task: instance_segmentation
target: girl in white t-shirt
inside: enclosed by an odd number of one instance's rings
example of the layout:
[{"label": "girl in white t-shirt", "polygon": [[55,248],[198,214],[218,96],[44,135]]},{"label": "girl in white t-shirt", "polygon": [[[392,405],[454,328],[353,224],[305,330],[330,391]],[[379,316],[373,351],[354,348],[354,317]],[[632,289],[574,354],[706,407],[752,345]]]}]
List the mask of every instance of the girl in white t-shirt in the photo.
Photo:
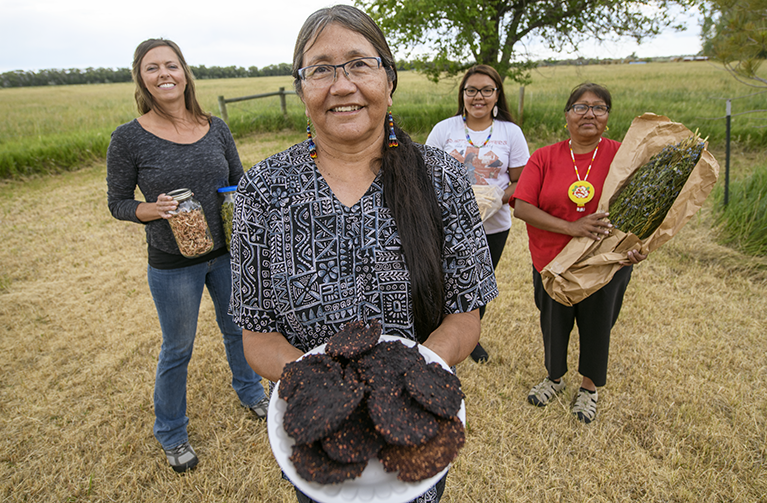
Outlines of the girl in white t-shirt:
[{"label": "girl in white t-shirt", "polygon": [[[469,179],[480,197],[480,190],[477,186],[494,186],[497,190],[488,192],[501,200],[500,209],[484,218],[483,223],[491,253],[493,266],[497,268],[511,227],[511,214],[508,204],[520,175],[529,157],[529,149],[522,131],[514,122],[508,108],[500,75],[494,68],[486,65],[475,65],[467,71],[459,87],[457,114],[438,123],[429,134],[426,144],[442,149],[466,166]],[[479,343],[471,355],[475,362],[486,362],[489,356]],[[484,305],[480,310],[480,317],[484,316]],[[488,193],[482,189],[482,198]]]}]

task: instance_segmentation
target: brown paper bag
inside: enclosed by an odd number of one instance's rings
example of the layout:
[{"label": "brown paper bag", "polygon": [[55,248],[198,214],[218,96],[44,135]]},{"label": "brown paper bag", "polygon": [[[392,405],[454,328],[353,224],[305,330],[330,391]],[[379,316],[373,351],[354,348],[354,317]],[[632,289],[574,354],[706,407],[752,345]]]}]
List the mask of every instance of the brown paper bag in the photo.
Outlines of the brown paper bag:
[{"label": "brown paper bag", "polygon": [[[719,164],[705,147],[701,157],[662,223],[650,236],[642,240],[632,233],[627,233],[614,229],[611,235],[599,241],[584,237],[574,237],[541,273],[544,288],[551,297],[561,304],[570,306],[579,302],[607,284],[621,266],[618,262],[627,260],[627,251],[638,248],[641,254],[649,254],[671,239],[692,217],[700,208],[716,182],[719,171]],[[677,143],[692,134],[686,127],[679,123],[671,122],[667,117],[646,113],[633,121],[611,165],[598,206],[598,212],[607,212],[610,201],[630,179],[631,175],[667,145]]]}]

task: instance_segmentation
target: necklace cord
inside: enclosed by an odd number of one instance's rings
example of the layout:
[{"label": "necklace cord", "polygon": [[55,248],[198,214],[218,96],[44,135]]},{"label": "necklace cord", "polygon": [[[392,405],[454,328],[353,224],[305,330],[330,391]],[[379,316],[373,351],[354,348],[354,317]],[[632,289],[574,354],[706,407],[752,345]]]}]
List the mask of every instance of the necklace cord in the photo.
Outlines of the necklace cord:
[{"label": "necklace cord", "polygon": [[[601,136],[595,149],[586,173],[583,179],[583,181],[586,181],[591,169],[595,158],[602,140]],[[569,147],[571,156],[578,181],[581,181],[572,146],[572,140],[569,140]]]},{"label": "necklace cord", "polygon": [[485,147],[488,143],[492,136],[494,124],[494,119],[492,122],[490,127],[490,131],[486,139],[483,144],[479,147],[473,143],[470,137],[468,128],[466,124],[467,119],[465,115],[462,118],[464,123],[464,127],[466,139],[470,145],[474,147],[479,148]]}]

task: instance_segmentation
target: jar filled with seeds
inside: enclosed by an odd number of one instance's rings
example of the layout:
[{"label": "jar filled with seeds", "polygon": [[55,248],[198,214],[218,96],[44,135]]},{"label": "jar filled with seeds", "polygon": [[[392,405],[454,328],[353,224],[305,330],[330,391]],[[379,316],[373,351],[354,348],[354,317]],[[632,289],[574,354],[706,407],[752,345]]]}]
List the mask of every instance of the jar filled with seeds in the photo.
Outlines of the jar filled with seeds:
[{"label": "jar filled with seeds", "polygon": [[179,203],[173,215],[168,221],[181,254],[188,258],[195,258],[210,252],[215,245],[201,204],[194,198],[191,189],[183,188],[166,193]]},{"label": "jar filled with seeds", "polygon": [[234,196],[237,186],[231,186],[219,188],[217,191],[222,198],[221,208],[220,212],[224,231],[227,249],[230,250],[234,208]]}]

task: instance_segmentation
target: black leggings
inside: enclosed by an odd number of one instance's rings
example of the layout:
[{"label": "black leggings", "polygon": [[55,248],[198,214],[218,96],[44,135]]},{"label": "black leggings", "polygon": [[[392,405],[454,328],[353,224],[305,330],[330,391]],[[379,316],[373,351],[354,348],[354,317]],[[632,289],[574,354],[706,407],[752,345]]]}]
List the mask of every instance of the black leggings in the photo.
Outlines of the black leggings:
[{"label": "black leggings", "polygon": [[550,297],[543,287],[540,273],[533,268],[533,277],[535,301],[540,313],[540,323],[543,336],[545,355],[545,365],[550,379],[557,380],[567,372],[567,353],[570,335],[576,321],[579,329],[580,350],[578,372],[592,380],[597,387],[605,386],[606,379],[610,337],[611,330],[618,318],[626,289],[630,280],[633,266],[625,266],[618,270],[609,283],[580,302],[572,306],[564,306]]},{"label": "black leggings", "polygon": [[[494,270],[496,269],[501,257],[507,241],[510,230],[500,232],[491,234],[486,234],[489,249]],[[479,307],[480,320],[484,315],[486,306],[484,305]]]}]

